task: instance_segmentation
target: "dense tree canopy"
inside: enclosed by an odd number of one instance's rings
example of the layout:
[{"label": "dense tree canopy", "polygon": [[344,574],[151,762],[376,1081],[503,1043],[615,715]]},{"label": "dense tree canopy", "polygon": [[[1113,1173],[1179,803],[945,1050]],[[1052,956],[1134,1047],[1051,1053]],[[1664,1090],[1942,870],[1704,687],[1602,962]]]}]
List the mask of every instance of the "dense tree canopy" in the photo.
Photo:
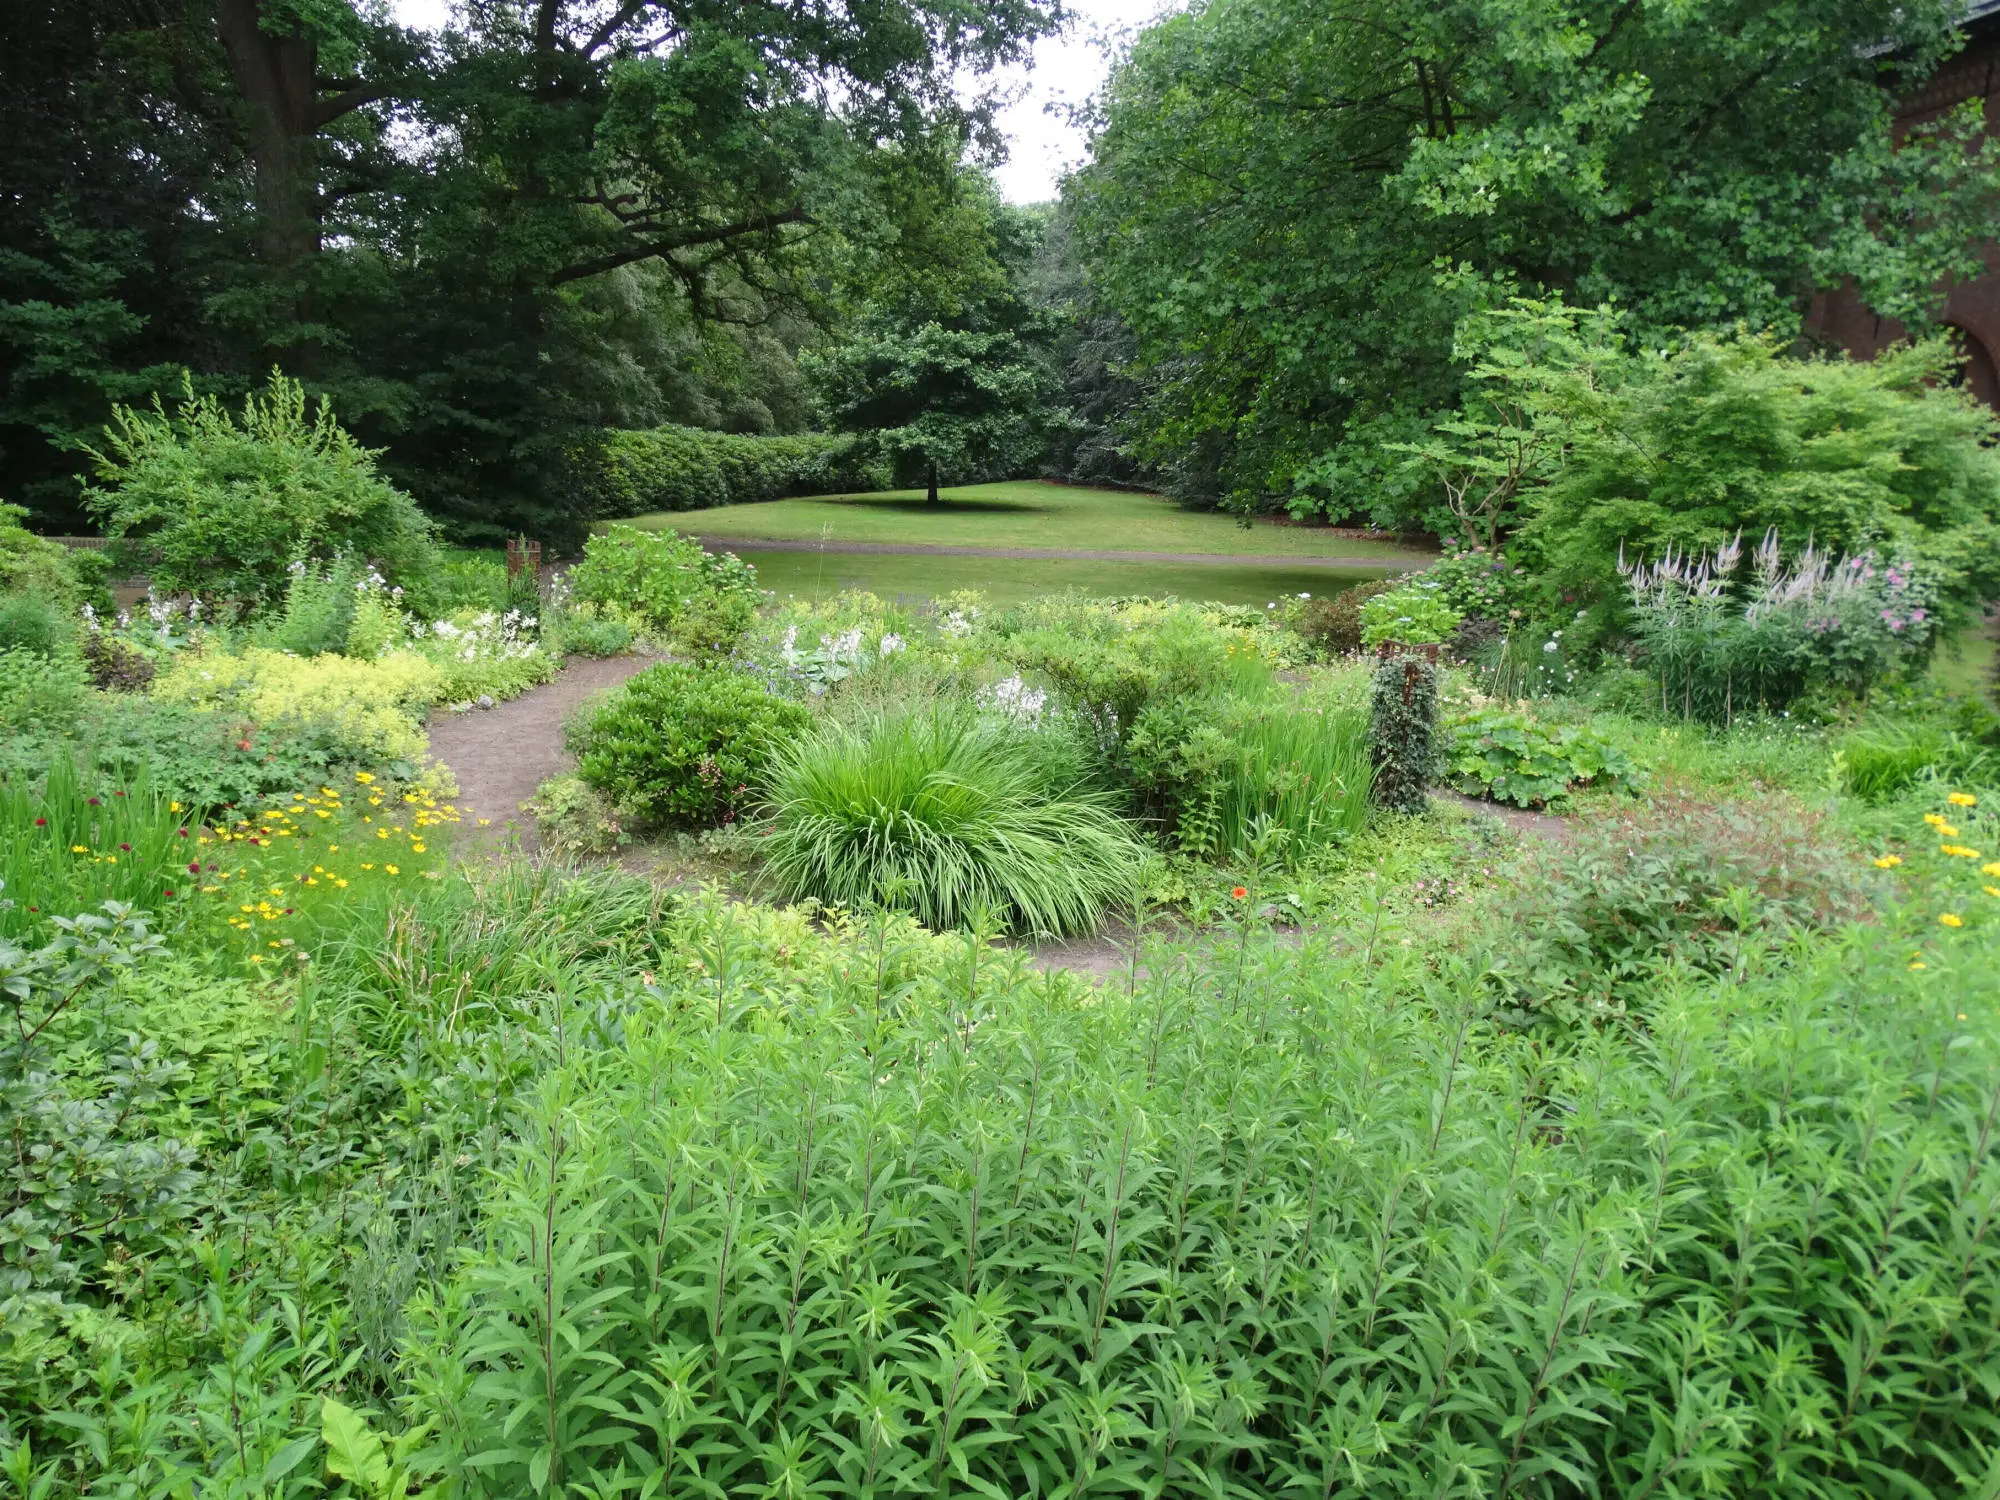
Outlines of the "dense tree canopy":
[{"label": "dense tree canopy", "polygon": [[0,38],[0,95],[10,128],[0,243],[0,483],[57,517],[73,507],[74,446],[94,434],[114,400],[177,384],[181,365],[208,388],[247,389],[274,360],[334,397],[337,408],[434,510],[468,524],[559,529],[577,507],[563,489],[569,450],[603,426],[704,419],[757,428],[805,418],[789,357],[829,304],[957,250],[931,230],[959,193],[960,153],[986,130],[984,107],[958,99],[957,77],[1012,56],[1058,14],[1051,0],[921,0],[817,6],[564,0],[466,5],[443,37],[418,36],[347,0],[114,0],[98,7],[10,7]]},{"label": "dense tree canopy", "polygon": [[1191,497],[1358,511],[1401,504],[1402,491],[1374,455],[1459,386],[1452,331],[1464,314],[1517,292],[1556,291],[1579,303],[1617,302],[1635,332],[1735,324],[1792,329],[1813,287],[1852,274],[1878,309],[1915,317],[1941,270],[1969,267],[1994,178],[1991,150],[1966,151],[1977,123],[1958,117],[1892,151],[1888,112],[1896,79],[1922,75],[1953,47],[1954,0],[1697,0],[1666,7],[1629,0],[1451,0],[1420,6],[1361,0],[1331,10],[1310,0],[1211,0],[1144,33],[1112,82],[1093,161],[1073,187],[1087,262],[1100,297],[1133,328],[1147,389],[1133,429],[1140,451],[1172,465],[1176,484]]}]

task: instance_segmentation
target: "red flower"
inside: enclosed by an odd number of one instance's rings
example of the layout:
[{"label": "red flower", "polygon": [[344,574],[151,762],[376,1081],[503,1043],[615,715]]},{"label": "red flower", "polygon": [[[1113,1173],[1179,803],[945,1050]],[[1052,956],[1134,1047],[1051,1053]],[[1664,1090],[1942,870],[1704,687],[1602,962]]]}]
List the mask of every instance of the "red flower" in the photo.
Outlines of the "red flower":
[{"label": "red flower", "polygon": [[1247,888],[1240,885],[1232,888],[1231,893],[1232,898],[1239,900],[1243,899],[1248,895]]},{"label": "red flower", "polygon": [[101,806],[101,802],[99,798],[93,796],[87,799],[87,805],[92,806]]},{"label": "red flower", "polygon": [[188,830],[183,827],[177,831],[177,837],[184,839],[188,837]]},{"label": "red flower", "polygon": [[237,742],[237,748],[241,751],[249,751],[251,748],[251,742],[247,739],[242,739]]},{"label": "red flower", "polygon": [[163,896],[166,898],[173,898],[175,895],[175,891],[170,888],[163,890]]},{"label": "red flower", "polygon": [[130,844],[126,842],[121,842],[118,846],[121,852],[130,852],[131,848]]},{"label": "red flower", "polygon": [[198,875],[201,871],[201,866],[199,862],[191,862],[186,867],[189,873]]},{"label": "red flower", "polygon": [[37,817],[34,821],[34,826],[41,827],[47,826],[47,819],[44,817]]}]

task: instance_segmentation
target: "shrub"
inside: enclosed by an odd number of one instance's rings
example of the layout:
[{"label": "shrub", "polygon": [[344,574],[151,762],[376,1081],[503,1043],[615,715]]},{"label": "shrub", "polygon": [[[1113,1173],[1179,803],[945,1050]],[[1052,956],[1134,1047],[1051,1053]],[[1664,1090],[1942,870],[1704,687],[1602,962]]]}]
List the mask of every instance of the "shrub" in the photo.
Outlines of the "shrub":
[{"label": "shrub", "polygon": [[1002,718],[941,706],[874,715],[857,725],[829,724],[779,757],[773,767],[768,811],[774,826],[763,848],[768,876],[792,899],[810,898],[849,910],[884,908],[911,912],[928,927],[940,931],[988,920],[1004,929],[1055,934],[1093,931],[1109,904],[1131,893],[1139,848],[1103,797],[1049,781],[1047,760],[1022,740],[1030,733]]},{"label": "shrub", "polygon": [[297,559],[288,566],[282,600],[254,628],[250,637],[256,644],[305,657],[342,652],[346,647],[366,567],[343,556],[319,564]]},{"label": "shrub", "polygon": [[628,653],[635,637],[631,626],[618,615],[599,611],[596,606],[585,604],[561,612],[553,617],[553,648],[563,654],[600,658],[614,657]]},{"label": "shrub", "polygon": [[107,691],[122,693],[142,693],[149,687],[157,672],[153,659],[118,637],[100,630],[87,632],[81,644],[81,657],[92,684]]},{"label": "shrub", "polygon": [[1890,350],[1874,360],[1790,358],[1777,336],[1695,335],[1665,357],[1634,358],[1566,433],[1567,462],[1536,498],[1525,539],[1562,587],[1602,598],[1615,594],[1615,567],[1624,558],[1701,554],[1745,533],[1808,537],[1829,556],[1876,547],[1888,555],[1909,556],[1936,574],[1947,606],[2000,592],[2000,553],[1993,526],[2000,499],[2000,457],[1991,446],[1995,418],[1955,380],[1959,358],[1942,339]]},{"label": "shrub", "polygon": [[560,857],[607,854],[630,843],[630,836],[616,807],[608,798],[577,775],[556,776],[540,784],[526,808],[534,820],[544,849]]},{"label": "shrub", "polygon": [[1439,667],[1419,655],[1387,655],[1376,664],[1371,685],[1369,732],[1373,790],[1376,803],[1395,812],[1421,812],[1427,805],[1428,786],[1440,768],[1443,748],[1439,731]]},{"label": "shrub", "polygon": [[337,749],[339,758],[365,764],[385,762],[414,767],[426,751],[421,719],[427,706],[439,699],[445,679],[436,666],[411,652],[396,652],[368,662],[337,656],[305,659],[251,646],[237,655],[216,651],[185,655],[155,681],[153,693],[165,701],[221,710],[277,732],[302,731],[322,736]]},{"label": "shrub", "polygon": [[355,762],[349,748],[327,726],[286,722],[263,727],[229,712],[137,695],[114,698],[83,693],[67,718],[49,715],[0,739],[0,775],[38,777],[56,759],[73,753],[95,765],[96,775],[121,786],[143,781],[186,806],[190,816],[231,805],[250,805],[277,793],[319,785]]},{"label": "shrub", "polygon": [[1372,647],[1388,642],[1407,644],[1440,644],[1448,640],[1461,621],[1461,613],[1446,600],[1442,586],[1422,575],[1404,582],[1395,589],[1366,599],[1360,607],[1362,645]]},{"label": "shrub", "polygon": [[27,595],[0,595],[0,651],[19,650],[51,656],[70,644],[74,633],[69,619],[45,598]]},{"label": "shrub", "polygon": [[769,692],[759,679],[720,668],[662,662],[644,670],[585,712],[572,727],[570,739],[583,780],[610,798],[619,810],[654,824],[706,826],[733,820],[762,790],[770,760],[811,721],[806,708]]},{"label": "shrub", "polygon": [[730,647],[753,622],[759,598],[753,567],[731,554],[711,554],[673,531],[614,526],[588,540],[582,557],[567,575],[567,586],[574,600],[630,614],[649,627],[694,648]]},{"label": "shrub", "polygon": [[1361,650],[1362,606],[1369,600],[1394,591],[1401,586],[1401,579],[1385,578],[1356,584],[1333,595],[1309,600],[1300,614],[1297,629],[1306,640],[1328,656],[1348,655]]},{"label": "shrub", "polygon": [[29,515],[25,508],[0,501],[0,595],[24,595],[39,599],[63,611],[73,611],[86,604],[108,609],[111,601],[103,586],[106,560],[101,553],[76,551],[27,531],[21,523]]},{"label": "shrub", "polygon": [[189,385],[179,410],[170,416],[157,399],[151,412],[119,407],[102,451],[93,451],[98,484],[85,493],[111,536],[142,542],[153,555],[152,577],[165,591],[217,594],[255,612],[275,603],[293,561],[345,557],[373,562],[393,582],[427,572],[435,557],[431,526],[411,498],[378,475],[373,454],[342,429],[324,402],[309,416],[303,387],[275,372],[263,394],[247,396],[238,420],[213,396],[196,397]]},{"label": "shrub", "polygon": [[1242,857],[1250,854],[1253,839],[1268,826],[1284,830],[1286,856],[1306,857],[1359,830],[1366,821],[1371,773],[1366,714],[1325,692],[1279,690],[1249,698],[1167,699],[1142,712],[1125,747],[1129,773],[1147,811],[1168,828],[1184,851],[1208,857]]},{"label": "shrub", "polygon": [[57,734],[65,733],[83,709],[88,696],[88,681],[79,663],[66,657],[50,657],[39,652],[0,648],[0,734],[39,730]]},{"label": "shrub", "polygon": [[1859,859],[1828,837],[1818,816],[1780,799],[1713,804],[1670,790],[1644,804],[1580,824],[1571,840],[1530,853],[1512,878],[1512,893],[1499,907],[1494,939],[1494,980],[1503,1014],[1518,1024],[1574,1025],[1620,1014],[1651,980],[1676,967],[1713,975],[1740,968],[1749,952],[1782,945],[1789,937],[1856,918],[1866,909]]},{"label": "shrub", "polygon": [[1450,724],[1449,780],[1462,792],[1528,808],[1561,804],[1575,787],[1614,785],[1631,780],[1636,770],[1628,756],[1604,734],[1588,725],[1548,725],[1515,710],[1490,708],[1478,710]]},{"label": "shrub", "polygon": [[597,515],[623,517],[658,511],[677,511],[770,500],[787,496],[887,489],[890,476],[872,466],[856,437],[812,433],[796,435],[741,435],[670,425],[649,430],[606,433],[593,464]]},{"label": "shrub", "polygon": [[462,608],[503,613],[509,607],[508,578],[502,552],[456,547],[439,547],[436,561],[420,574],[401,580],[405,605],[415,617],[426,620],[443,618]]}]

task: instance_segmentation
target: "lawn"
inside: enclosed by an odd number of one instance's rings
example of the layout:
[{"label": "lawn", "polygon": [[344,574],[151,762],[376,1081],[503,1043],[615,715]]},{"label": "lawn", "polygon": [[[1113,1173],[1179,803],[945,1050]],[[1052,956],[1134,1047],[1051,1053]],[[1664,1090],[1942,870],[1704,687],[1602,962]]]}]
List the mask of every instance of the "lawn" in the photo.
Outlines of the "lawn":
[{"label": "lawn", "polygon": [[1222,556],[1342,557],[1406,561],[1424,556],[1392,543],[1331,536],[1325,530],[1260,523],[1246,527],[1231,516],[1186,510],[1158,495],[1028,482],[988,484],[943,490],[941,504],[932,506],[915,490],[800,498],[685,512],[659,512],[630,519],[625,524],[731,538],[887,543],[917,546],[959,545],[1212,554]]},{"label": "lawn", "polygon": [[1284,593],[1332,593],[1391,571],[1380,567],[1278,567],[1232,564],[1117,563],[1098,560],[1014,560],[948,555],[744,551],[739,554],[757,567],[759,584],[779,594],[817,600],[846,589],[866,589],[890,600],[902,596],[932,597],[958,590],[975,589],[1002,606],[1042,594],[1075,591],[1106,597],[1168,594],[1217,602],[1261,605]]}]

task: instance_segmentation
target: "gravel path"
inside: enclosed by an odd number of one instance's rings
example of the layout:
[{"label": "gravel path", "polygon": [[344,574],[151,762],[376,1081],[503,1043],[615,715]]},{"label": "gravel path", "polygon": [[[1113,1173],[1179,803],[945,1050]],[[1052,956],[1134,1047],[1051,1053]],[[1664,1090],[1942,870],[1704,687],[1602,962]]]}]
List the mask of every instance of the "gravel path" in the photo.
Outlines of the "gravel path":
[{"label": "gravel path", "polygon": [[689,534],[707,550],[971,557],[1026,561],[1067,560],[1288,568],[1296,567],[1414,571],[1430,565],[1430,558],[1307,556],[1072,549],[1046,549],[977,545],[913,545],[857,541],[781,540]]},{"label": "gravel path", "polygon": [[[652,663],[649,657],[627,656],[607,659],[571,658],[554,680],[491,709],[441,715],[429,723],[431,754],[451,769],[460,786],[461,847],[496,849],[513,833],[524,850],[537,845],[533,822],[519,810],[542,781],[571,767],[562,739],[563,723],[586,698],[615,686]],[[476,826],[479,818],[492,820],[486,830]]]}]

